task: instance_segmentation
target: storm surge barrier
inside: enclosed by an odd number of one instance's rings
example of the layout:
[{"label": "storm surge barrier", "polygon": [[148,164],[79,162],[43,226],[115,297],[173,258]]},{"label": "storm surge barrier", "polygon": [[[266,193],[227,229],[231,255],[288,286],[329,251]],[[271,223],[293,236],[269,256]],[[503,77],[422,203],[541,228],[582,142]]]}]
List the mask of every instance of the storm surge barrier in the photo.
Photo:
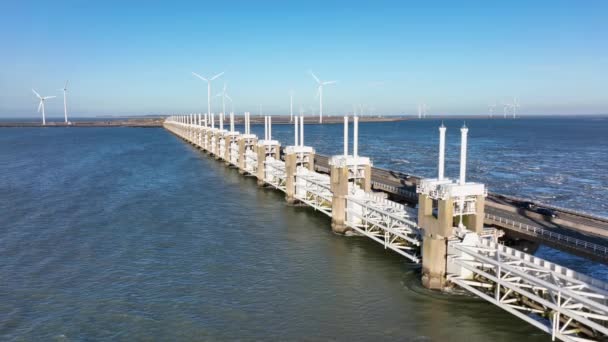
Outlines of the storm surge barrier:
[{"label": "storm surge barrier", "polygon": [[315,148],[304,144],[304,117],[294,117],[294,144],[282,148],[280,142],[272,139],[272,116],[265,117],[263,140],[250,132],[250,113],[244,114],[244,133],[234,130],[234,114],[230,113],[230,129],[224,129],[224,115],[220,113],[218,128],[213,114],[177,115],[167,118],[163,125],[167,130],[245,175],[256,177],[258,185],[275,189],[284,193],[287,204],[308,206],[330,218],[332,231],[339,234],[365,237],[421,266],[421,281],[426,288],[444,291],[463,289],[501,308],[551,335],[552,339],[567,341],[586,341],[605,340],[608,335],[608,284],[581,274],[569,269],[500,244],[501,230],[484,226],[487,190],[484,184],[466,181],[467,140],[468,128],[461,128],[460,174],[456,180],[444,176],[445,126],[439,128],[438,178],[422,179],[416,185],[417,209],[388,199],[390,185],[383,186],[372,180],[372,159],[358,155],[358,117],[353,118],[353,141],[352,152],[348,145],[349,117],[344,117],[344,153],[329,158],[322,170],[315,168]]}]

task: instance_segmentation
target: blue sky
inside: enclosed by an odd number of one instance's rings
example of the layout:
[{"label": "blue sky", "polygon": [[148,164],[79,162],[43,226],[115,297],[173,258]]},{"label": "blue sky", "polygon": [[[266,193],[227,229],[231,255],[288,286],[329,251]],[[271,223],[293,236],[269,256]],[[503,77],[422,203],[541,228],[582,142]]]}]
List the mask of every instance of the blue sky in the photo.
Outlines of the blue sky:
[{"label": "blue sky", "polygon": [[[35,99],[30,91],[32,87],[42,94],[59,96],[47,102],[48,116],[62,116],[62,101],[58,90],[66,79],[70,80],[69,104],[72,115],[139,114],[202,112],[206,109],[206,84],[191,75],[192,70],[205,76],[225,71],[224,77],[213,83],[215,95],[226,81],[237,112],[248,110],[257,113],[260,103],[267,114],[285,114],[289,107],[289,90],[294,89],[296,108],[302,105],[307,114],[318,108],[315,82],[307,72],[311,68],[322,80],[340,80],[324,90],[325,113],[342,114],[361,104],[381,114],[415,114],[417,103],[427,103],[430,114],[486,114],[490,103],[508,102],[515,95],[519,100],[522,114],[583,114],[608,113],[607,81],[608,73],[608,1],[370,1],[359,4],[352,1],[216,1],[212,2],[150,1],[3,1],[0,6],[0,116],[37,117]],[[214,111],[220,111],[218,98],[214,98]]]}]

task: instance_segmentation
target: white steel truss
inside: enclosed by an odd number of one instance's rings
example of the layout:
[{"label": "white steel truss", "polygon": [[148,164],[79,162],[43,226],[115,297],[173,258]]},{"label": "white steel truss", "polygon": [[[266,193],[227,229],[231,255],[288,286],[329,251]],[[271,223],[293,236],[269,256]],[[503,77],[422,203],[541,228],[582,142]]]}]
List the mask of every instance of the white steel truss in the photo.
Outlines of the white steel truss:
[{"label": "white steel truss", "polygon": [[245,152],[245,171],[246,171],[251,174],[255,174],[257,171],[257,153],[254,152],[250,149],[246,149]]},{"label": "white steel truss", "polygon": [[550,334],[553,340],[558,339],[565,341],[588,341],[603,340],[608,334],[607,324],[608,320],[608,284],[577,273],[571,270],[497,243],[489,238],[474,238],[472,243],[467,243],[466,239],[449,242],[448,253],[448,279],[452,282]]},{"label": "white steel truss", "polygon": [[385,249],[388,248],[402,255],[416,263],[421,262],[420,250],[421,238],[419,229],[411,215],[411,211],[403,205],[362,192],[356,195],[349,195],[347,198],[347,225],[356,231],[384,245]]},{"label": "white steel truss", "polygon": [[331,217],[333,195],[331,191],[330,180],[329,176],[310,171],[303,167],[298,167],[296,174],[296,189],[294,197],[314,208]]},{"label": "white steel truss", "polygon": [[230,145],[230,158],[229,162],[233,165],[238,165],[238,159],[239,147],[237,142],[232,142]]},{"label": "white steel truss", "polygon": [[271,157],[267,157],[265,163],[265,179],[266,183],[279,190],[286,192],[286,177],[285,164],[282,160],[277,160]]}]

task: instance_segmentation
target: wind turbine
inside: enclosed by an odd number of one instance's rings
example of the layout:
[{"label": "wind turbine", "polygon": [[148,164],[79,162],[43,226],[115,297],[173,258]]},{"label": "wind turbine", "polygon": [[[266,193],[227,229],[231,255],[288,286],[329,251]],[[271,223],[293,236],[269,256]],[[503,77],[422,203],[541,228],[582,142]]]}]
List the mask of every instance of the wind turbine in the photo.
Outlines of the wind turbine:
[{"label": "wind turbine", "polygon": [[32,90],[35,95],[40,101],[37,112],[38,111],[39,113],[42,108],[42,115],[43,125],[46,125],[45,114],[45,109],[44,104],[45,100],[52,98],[54,98],[57,96],[47,96],[43,97],[38,94],[33,88]]},{"label": "wind turbine", "polygon": [[219,97],[221,96],[222,98],[222,113],[225,113],[223,114],[224,116],[226,112],[225,109],[225,99],[228,98],[229,98],[227,94],[227,87],[226,82],[224,82],[224,86],[222,92],[217,94],[216,96]]},{"label": "wind turbine", "polygon": [[513,97],[513,104],[511,105],[512,109],[513,118],[516,118],[516,109],[518,109],[520,107],[516,97]]},{"label": "wind turbine", "polygon": [[494,104],[492,104],[488,105],[490,118],[493,118],[494,112],[497,106],[495,102]]},{"label": "wind turbine", "polygon": [[503,103],[503,118],[506,119],[507,117],[507,113],[508,109],[510,106],[509,104],[505,103]]},{"label": "wind turbine", "polygon": [[64,105],[64,119],[66,124],[68,124],[67,113],[67,102],[66,97],[68,81],[66,80],[64,87],[64,88],[58,90],[62,90],[63,91]]},{"label": "wind turbine", "polygon": [[334,80],[332,81],[321,81],[311,70],[310,73],[313,78],[314,78],[318,85],[318,93],[320,103],[319,104],[319,123],[322,123],[323,113],[323,86],[336,83],[338,82]]},{"label": "wind turbine", "polygon": [[193,75],[207,82],[208,86],[208,110],[207,112],[210,116],[211,110],[211,81],[212,81],[218,78],[224,74],[224,72],[222,72],[214,76],[209,79],[203,77],[196,73],[192,72]]},{"label": "wind turbine", "polygon": [[291,90],[290,93],[290,122],[294,121],[293,120],[293,90]]}]

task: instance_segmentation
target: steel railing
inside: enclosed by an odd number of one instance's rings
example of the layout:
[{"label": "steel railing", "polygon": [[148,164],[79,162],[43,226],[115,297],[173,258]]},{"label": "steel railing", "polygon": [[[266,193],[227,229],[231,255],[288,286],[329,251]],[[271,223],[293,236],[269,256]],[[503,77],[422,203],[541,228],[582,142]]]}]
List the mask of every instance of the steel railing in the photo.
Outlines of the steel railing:
[{"label": "steel railing", "polygon": [[511,227],[516,230],[538,237],[543,237],[552,241],[556,241],[577,248],[582,248],[593,252],[608,258],[608,247],[600,245],[565,235],[549,231],[549,230],[500,217],[495,215],[486,213],[485,218],[489,220],[501,223]]}]

